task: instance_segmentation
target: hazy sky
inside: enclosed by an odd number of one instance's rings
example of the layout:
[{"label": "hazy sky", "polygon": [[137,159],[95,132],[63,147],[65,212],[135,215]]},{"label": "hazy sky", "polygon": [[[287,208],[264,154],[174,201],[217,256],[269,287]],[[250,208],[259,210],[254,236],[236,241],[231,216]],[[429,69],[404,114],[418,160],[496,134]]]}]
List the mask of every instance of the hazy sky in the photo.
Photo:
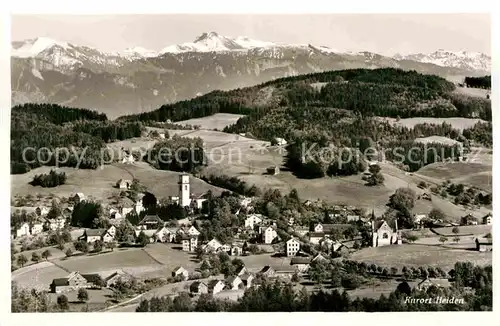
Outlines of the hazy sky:
[{"label": "hazy sky", "polygon": [[128,47],[139,46],[154,50],[159,50],[171,44],[192,42],[200,33],[214,31],[226,36],[244,36],[265,41],[324,45],[338,50],[369,51],[385,54],[423,52],[430,52],[440,49],[455,51],[463,50],[483,52],[490,55],[490,14],[356,14],[290,15],[184,15],[163,14],[161,15],[109,15],[93,16],[71,15],[20,15],[12,16],[12,40],[20,40],[42,36],[72,43],[94,47],[104,51],[120,51]]}]

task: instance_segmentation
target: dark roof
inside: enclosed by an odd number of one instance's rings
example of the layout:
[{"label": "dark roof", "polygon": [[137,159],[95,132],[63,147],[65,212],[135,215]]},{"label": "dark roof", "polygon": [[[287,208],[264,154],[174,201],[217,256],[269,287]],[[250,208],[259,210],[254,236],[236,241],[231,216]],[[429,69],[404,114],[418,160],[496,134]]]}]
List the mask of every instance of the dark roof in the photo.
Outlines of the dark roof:
[{"label": "dark roof", "polygon": [[176,272],[181,269],[185,269],[181,266],[176,267],[173,271],[174,272]]},{"label": "dark roof", "polygon": [[271,266],[266,266],[262,268],[260,272],[261,273],[265,273],[269,271],[269,270],[273,270]]},{"label": "dark roof", "polygon": [[203,282],[197,281],[193,282],[190,286],[190,290],[193,291],[198,290],[199,288],[202,284],[206,286]]},{"label": "dark roof", "polygon": [[309,235],[311,237],[324,237],[325,235],[325,233],[323,232],[310,232]]},{"label": "dark roof", "polygon": [[81,276],[87,280],[87,282],[93,283],[96,284],[98,283],[102,280],[99,274],[81,274]]},{"label": "dark roof", "polygon": [[236,272],[238,275],[241,271],[246,270],[246,267],[244,266],[242,266],[236,270]]},{"label": "dark roof", "polygon": [[144,224],[145,223],[163,223],[163,221],[156,215],[146,215],[143,219],[139,224],[140,225]]},{"label": "dark roof", "polygon": [[310,264],[311,260],[311,258],[307,257],[293,257],[291,260],[291,261],[290,265],[301,264]]},{"label": "dark roof", "polygon": [[55,280],[54,278],[52,284],[56,286],[65,286],[69,285],[69,279],[67,278],[56,278]]},{"label": "dark roof", "polygon": [[100,236],[107,230],[101,229],[86,229],[85,232],[86,235],[89,236]]},{"label": "dark roof", "polygon": [[292,267],[288,266],[280,266],[275,268],[276,273],[295,273],[296,271],[296,269]]},{"label": "dark roof", "polygon": [[215,279],[217,280],[212,280],[208,282],[208,287],[209,289],[213,289],[220,281],[221,283],[221,280],[219,280]]},{"label": "dark roof", "polygon": [[481,238],[483,239],[476,238],[476,243],[486,245],[492,245],[492,238]]}]

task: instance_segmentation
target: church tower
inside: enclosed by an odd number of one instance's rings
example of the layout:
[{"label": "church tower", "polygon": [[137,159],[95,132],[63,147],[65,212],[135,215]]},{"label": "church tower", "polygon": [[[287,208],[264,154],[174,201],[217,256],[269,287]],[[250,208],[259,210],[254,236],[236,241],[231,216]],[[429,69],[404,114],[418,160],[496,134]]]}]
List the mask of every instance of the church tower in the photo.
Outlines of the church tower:
[{"label": "church tower", "polygon": [[179,178],[179,203],[182,207],[189,206],[190,206],[191,202],[190,190],[189,175],[185,174],[181,174]]}]

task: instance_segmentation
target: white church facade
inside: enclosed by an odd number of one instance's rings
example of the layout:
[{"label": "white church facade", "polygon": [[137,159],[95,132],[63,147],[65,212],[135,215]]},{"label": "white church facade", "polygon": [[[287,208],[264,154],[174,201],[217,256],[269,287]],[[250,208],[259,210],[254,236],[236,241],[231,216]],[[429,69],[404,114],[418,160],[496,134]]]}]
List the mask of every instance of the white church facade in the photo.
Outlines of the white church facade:
[{"label": "white church facade", "polygon": [[385,220],[375,221],[371,220],[372,230],[372,246],[375,247],[385,246],[393,244],[401,244],[401,237],[397,225],[397,219],[395,222],[395,230],[392,229]]}]

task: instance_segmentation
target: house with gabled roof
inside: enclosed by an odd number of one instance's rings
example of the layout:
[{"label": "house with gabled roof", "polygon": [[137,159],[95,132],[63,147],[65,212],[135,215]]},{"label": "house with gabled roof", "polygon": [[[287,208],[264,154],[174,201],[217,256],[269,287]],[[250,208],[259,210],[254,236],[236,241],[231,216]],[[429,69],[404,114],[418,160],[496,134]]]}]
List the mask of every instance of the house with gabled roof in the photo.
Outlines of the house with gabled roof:
[{"label": "house with gabled roof", "polygon": [[47,215],[49,213],[50,209],[48,207],[42,206],[38,206],[35,210],[35,212],[38,216],[43,217]]},{"label": "house with gabled roof", "polygon": [[488,225],[492,225],[492,215],[493,214],[489,213],[488,214],[484,216],[482,220],[483,224]]},{"label": "house with gabled roof", "polygon": [[326,261],[327,259],[320,253],[316,254],[312,259],[311,262],[316,261]]},{"label": "house with gabled roof", "polygon": [[296,268],[299,272],[303,273],[307,272],[310,266],[311,260],[311,258],[309,257],[293,257],[291,260],[290,265]]},{"label": "house with gabled roof", "polygon": [[265,228],[265,230],[263,232],[263,240],[265,244],[270,244],[278,237],[276,229],[276,227],[272,225]]},{"label": "house with gabled roof", "polygon": [[82,240],[88,243],[92,243],[96,241],[101,241],[102,239],[102,235],[107,231],[104,229],[85,229],[83,235],[79,238]]},{"label": "house with gabled roof", "polygon": [[115,272],[114,272],[106,277],[104,280],[105,283],[107,288],[110,288],[120,280],[123,281],[128,281],[133,279],[135,278],[131,275],[122,271],[123,270],[119,270]]},{"label": "house with gabled roof", "polygon": [[70,197],[70,199],[76,203],[76,204],[81,202],[85,201],[85,195],[83,193],[79,192],[74,195],[75,196]]},{"label": "house with gabled roof", "polygon": [[116,188],[121,189],[126,189],[126,190],[130,189],[130,188],[132,184],[132,180],[119,179],[116,183]]},{"label": "house with gabled roof", "polygon": [[260,274],[267,277],[273,277],[275,273],[275,269],[272,267],[268,265],[266,266],[265,266],[259,271],[259,275]]},{"label": "house with gabled roof", "polygon": [[172,276],[174,277],[179,275],[183,275],[183,276],[186,281],[189,277],[189,273],[186,269],[181,266],[177,266],[172,272]]},{"label": "house with gabled roof", "polygon": [[309,242],[316,245],[320,243],[322,239],[324,239],[326,235],[325,234],[324,232],[310,232],[309,235]]},{"label": "house with gabled roof", "polygon": [[236,275],[239,276],[240,276],[248,272],[245,266],[243,266],[239,267],[236,271]]},{"label": "house with gabled roof", "polygon": [[211,251],[216,252],[222,245],[218,240],[214,238],[215,239],[210,240],[207,244],[203,246],[203,250],[206,252],[210,252]]},{"label": "house with gabled roof", "polygon": [[99,274],[81,274],[77,271],[69,273],[67,277],[54,279],[50,285],[51,293],[59,293],[68,291],[72,290],[76,290],[80,288],[100,288],[102,279]]},{"label": "house with gabled roof", "polygon": [[227,290],[237,290],[244,286],[243,283],[243,282],[239,276],[229,276],[225,281]]},{"label": "house with gabled roof", "polygon": [[186,234],[182,234],[180,237],[182,245],[182,250],[188,252],[194,252],[196,248],[198,245],[198,238],[199,237]]},{"label": "house with gabled roof", "polygon": [[244,287],[246,288],[250,288],[252,285],[252,281],[253,283],[254,278],[253,274],[247,272],[239,276],[242,282]]},{"label": "house with gabled roof", "polygon": [[476,238],[475,240],[476,246],[476,250],[481,252],[492,251],[493,249],[493,239],[491,238]]},{"label": "house with gabled roof", "polygon": [[28,223],[26,222],[24,223],[22,223],[16,230],[16,236],[17,238],[23,236],[29,236],[30,234],[30,227]]},{"label": "house with gabled roof", "polygon": [[418,290],[427,290],[430,286],[434,286],[442,288],[447,288],[451,287],[451,284],[448,279],[442,278],[425,278],[425,279],[418,283],[418,285],[416,286]]},{"label": "house with gabled roof", "polygon": [[141,229],[152,230],[157,230],[160,226],[164,225],[164,221],[159,218],[158,215],[146,215],[138,224],[138,225]]},{"label": "house with gabled roof", "polygon": [[[170,240],[170,236],[171,232],[170,231],[167,227],[163,226],[161,226],[155,233],[155,238],[157,242],[171,242]],[[173,236],[175,237],[175,233]]]},{"label": "house with gabled roof", "polygon": [[208,283],[208,292],[212,294],[216,294],[224,290],[225,286],[225,284],[223,281],[215,279],[216,280],[210,280]]},{"label": "house with gabled roof", "polygon": [[191,283],[190,288],[190,292],[195,295],[204,294],[208,293],[208,287],[204,282],[198,281],[194,281],[196,282]]},{"label": "house with gabled roof", "polygon": [[249,228],[253,230],[255,226],[261,224],[263,220],[262,214],[251,214],[246,217],[244,224],[246,228]]}]

